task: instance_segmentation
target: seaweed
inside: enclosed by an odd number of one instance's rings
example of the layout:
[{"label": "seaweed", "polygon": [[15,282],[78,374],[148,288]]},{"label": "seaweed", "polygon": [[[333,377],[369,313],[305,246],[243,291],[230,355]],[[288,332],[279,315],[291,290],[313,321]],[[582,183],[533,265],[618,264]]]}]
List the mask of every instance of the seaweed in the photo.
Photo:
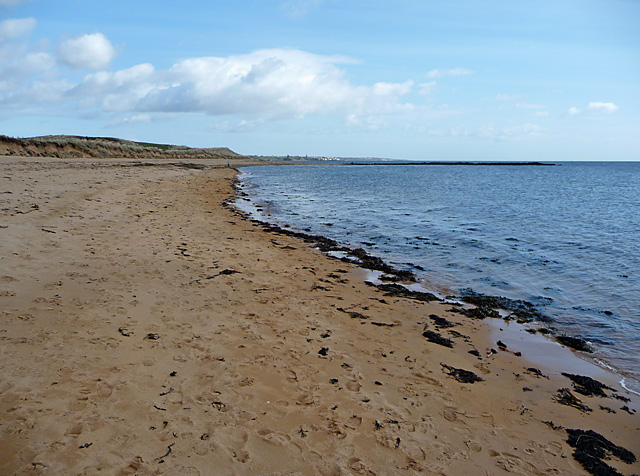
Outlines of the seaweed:
[{"label": "seaweed", "polygon": [[590,377],[562,372],[562,375],[568,378],[572,381],[575,391],[583,395],[592,396],[607,397],[607,395],[603,389],[606,389],[616,391],[616,390]]},{"label": "seaweed", "polygon": [[450,328],[456,326],[457,324],[450,321],[445,318],[438,316],[434,314],[432,314],[428,317],[432,320],[433,320],[435,325],[440,328]]},{"label": "seaweed", "polygon": [[565,335],[560,335],[555,338],[562,344],[575,350],[584,351],[584,352],[593,353],[593,350],[589,344],[586,340],[582,338],[569,336]]},{"label": "seaweed", "polygon": [[240,272],[235,270],[229,269],[225,269],[214,275],[206,277],[205,279],[212,279],[218,276],[225,275],[230,275],[238,273],[240,273]]},{"label": "seaweed", "polygon": [[532,374],[539,378],[541,377],[549,379],[549,377],[543,374],[541,370],[533,367],[530,367],[526,369],[527,372]]},{"label": "seaweed", "polygon": [[350,255],[360,260],[359,265],[367,269],[382,271],[383,273],[394,276],[397,279],[403,281],[415,282],[416,278],[413,272],[409,270],[399,270],[387,264],[380,258],[371,255],[361,248],[356,248],[358,249],[348,251]]},{"label": "seaweed", "polygon": [[446,373],[454,378],[458,381],[462,383],[473,383],[478,382],[484,380],[472,372],[464,369],[458,368],[453,367],[446,364],[440,363]]},{"label": "seaweed", "polygon": [[622,474],[602,460],[609,459],[613,456],[627,464],[633,464],[636,460],[635,455],[630,451],[620,446],[614,444],[603,436],[592,430],[585,431],[580,429],[565,429],[569,435],[567,443],[574,448],[573,457],[586,471],[595,476],[620,476]]},{"label": "seaweed", "polygon": [[359,312],[353,311],[348,311],[342,308],[337,308],[337,310],[343,312],[347,314],[353,319],[369,319],[369,317]]},{"label": "seaweed", "polygon": [[415,282],[416,278],[413,272],[409,270],[400,270],[389,265],[380,258],[371,255],[361,248],[353,249],[341,245],[335,240],[319,235],[315,235],[287,229],[281,227],[277,225],[256,221],[257,223],[261,224],[264,230],[279,235],[284,235],[293,237],[312,244],[323,252],[334,252],[336,251],[348,253],[347,257],[342,258],[343,261],[355,264],[363,268],[382,272],[388,275],[393,276],[398,280],[404,281]]},{"label": "seaweed", "polygon": [[585,404],[579,399],[567,388],[562,388],[558,390],[558,395],[556,395],[555,399],[558,403],[576,408],[584,412],[590,412],[593,410]]},{"label": "seaweed", "polygon": [[431,293],[425,292],[414,291],[410,290],[403,286],[398,284],[381,284],[376,286],[380,290],[385,292],[387,296],[399,297],[403,297],[417,300],[426,302],[433,301],[440,301],[440,299]]},{"label": "seaweed", "polygon": [[444,337],[440,334],[436,332],[428,330],[425,330],[422,335],[430,342],[446,347],[453,348],[453,342],[448,338]]},{"label": "seaweed", "polygon": [[380,327],[395,327],[396,325],[397,324],[393,323],[375,322],[371,322],[371,324]]},{"label": "seaweed", "polygon": [[483,306],[479,306],[474,308],[468,309],[456,307],[449,309],[449,312],[453,312],[458,313],[470,318],[482,320],[488,317],[495,318],[499,318],[500,314],[495,310],[488,307]]},{"label": "seaweed", "polygon": [[[549,318],[537,310],[533,304],[527,301],[510,299],[502,296],[491,296],[478,293],[469,288],[461,289],[461,300],[474,305],[479,308],[492,309],[504,309],[511,312],[510,318],[525,322],[538,321],[548,321]],[[498,316],[489,316],[492,317],[500,317]]]}]

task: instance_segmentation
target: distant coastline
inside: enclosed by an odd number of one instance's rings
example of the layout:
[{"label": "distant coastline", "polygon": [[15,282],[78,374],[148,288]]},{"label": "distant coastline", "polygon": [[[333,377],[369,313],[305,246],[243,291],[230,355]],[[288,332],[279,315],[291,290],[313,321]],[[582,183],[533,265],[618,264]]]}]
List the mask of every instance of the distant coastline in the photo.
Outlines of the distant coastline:
[{"label": "distant coastline", "polygon": [[558,164],[553,163],[531,162],[471,162],[459,161],[453,162],[439,161],[429,162],[431,161],[423,162],[417,162],[404,161],[400,162],[351,162],[346,165],[381,165],[385,166],[389,165],[416,166],[452,165],[457,166],[558,166]]},{"label": "distant coastline", "polygon": [[194,148],[185,146],[132,141],[113,137],[92,137],[72,135],[53,135],[24,138],[18,138],[0,135],[0,155],[23,157],[86,158],[184,159],[253,159],[258,164],[309,164],[328,163],[338,165],[413,165],[453,165],[472,166],[479,165],[502,166],[555,166],[560,164],[539,162],[465,161],[410,161],[390,158],[370,157],[282,156],[263,156],[239,154],[225,147]]},{"label": "distant coastline", "polygon": [[399,159],[372,157],[338,157],[316,156],[264,156],[250,155],[249,157],[263,162],[284,163],[295,165],[300,164],[324,164],[347,165],[424,165],[481,165],[500,166],[504,165],[517,166],[555,166],[560,165],[555,163],[547,163],[535,161],[520,161],[516,162],[502,161],[414,161]]}]

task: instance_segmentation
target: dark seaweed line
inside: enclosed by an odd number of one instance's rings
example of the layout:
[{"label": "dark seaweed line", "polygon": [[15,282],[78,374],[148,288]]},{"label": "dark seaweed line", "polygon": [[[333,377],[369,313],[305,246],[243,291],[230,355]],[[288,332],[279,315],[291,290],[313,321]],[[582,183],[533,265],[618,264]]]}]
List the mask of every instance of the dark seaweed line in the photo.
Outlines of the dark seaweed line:
[{"label": "dark seaweed line", "polygon": [[[592,353],[593,347],[583,338],[564,335],[556,335],[556,328],[549,326],[553,319],[539,312],[533,303],[523,300],[516,300],[500,296],[485,295],[467,288],[461,290],[459,296],[446,296],[451,299],[459,299],[466,303],[474,305],[475,309],[452,308],[453,312],[458,312],[472,318],[483,319],[487,317],[502,318],[498,311],[504,310],[510,313],[504,320],[515,320],[520,323],[543,322],[547,327],[530,332],[539,332],[545,335],[552,335],[560,343],[575,350]],[[415,275],[411,270],[400,270],[388,264],[378,257],[370,255],[364,248],[351,248],[339,244],[336,240],[320,235],[316,235],[287,229],[280,226],[256,219],[235,207],[234,200],[248,195],[240,190],[240,181],[237,177],[232,181],[236,196],[223,204],[232,210],[244,219],[262,227],[265,232],[290,236],[311,244],[324,253],[335,252],[344,252],[347,256],[340,259],[366,269],[383,272],[386,276],[382,280],[390,281],[417,282]],[[400,284],[381,284],[374,286],[391,296],[402,297],[424,301],[442,300],[433,294],[426,292],[412,291]],[[539,163],[525,163],[531,165],[551,165]]]}]

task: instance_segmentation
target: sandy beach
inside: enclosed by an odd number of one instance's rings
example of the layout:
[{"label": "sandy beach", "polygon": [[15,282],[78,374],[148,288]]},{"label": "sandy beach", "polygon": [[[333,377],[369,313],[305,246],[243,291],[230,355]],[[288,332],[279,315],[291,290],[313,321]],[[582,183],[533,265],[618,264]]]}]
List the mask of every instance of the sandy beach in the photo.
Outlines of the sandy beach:
[{"label": "sandy beach", "polygon": [[[450,311],[453,304],[394,296],[366,283],[366,271],[325,255],[300,239],[267,231],[232,207],[236,167],[253,163],[247,158],[166,162],[113,159],[34,159],[0,156],[0,475],[267,475],[271,474],[372,475],[420,474],[455,475],[587,475],[569,443],[573,429],[598,433],[573,433],[580,449],[585,441],[604,441],[605,464],[622,474],[640,474],[640,400],[620,387],[617,377],[603,371],[590,376],[607,385],[602,396],[587,396],[561,371],[576,374],[590,368],[565,348],[549,341],[548,361],[533,359],[534,346],[497,319],[475,319]],[[636,455],[614,450],[617,444]]]}]

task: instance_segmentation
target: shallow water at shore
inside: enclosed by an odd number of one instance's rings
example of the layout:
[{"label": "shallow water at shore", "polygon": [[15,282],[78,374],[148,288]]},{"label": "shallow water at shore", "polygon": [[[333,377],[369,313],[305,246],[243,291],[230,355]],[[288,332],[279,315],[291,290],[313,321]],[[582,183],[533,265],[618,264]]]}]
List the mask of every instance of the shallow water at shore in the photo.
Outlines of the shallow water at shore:
[{"label": "shallow water at shore", "polygon": [[637,245],[640,240],[640,163],[564,163],[559,166],[544,167],[456,166],[292,166],[243,169],[244,190],[263,219],[332,238],[352,247],[361,247],[397,266],[413,270],[427,288],[442,293],[456,293],[463,288],[471,288],[482,293],[529,300],[551,319],[560,332],[581,336],[596,344],[596,357],[618,369],[635,391],[640,390],[640,343],[640,304],[638,300],[640,260]]}]

